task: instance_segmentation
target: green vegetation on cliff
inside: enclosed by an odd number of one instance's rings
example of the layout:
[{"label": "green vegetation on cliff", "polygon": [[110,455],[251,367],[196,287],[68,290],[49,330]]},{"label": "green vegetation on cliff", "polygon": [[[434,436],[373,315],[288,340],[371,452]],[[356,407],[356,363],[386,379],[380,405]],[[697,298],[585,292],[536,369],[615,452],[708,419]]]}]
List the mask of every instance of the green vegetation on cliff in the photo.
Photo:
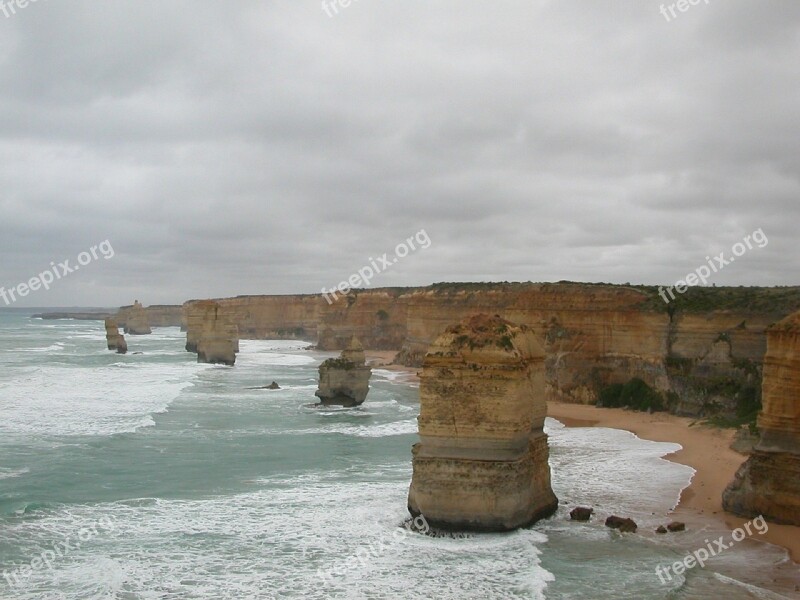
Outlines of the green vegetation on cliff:
[{"label": "green vegetation on cliff", "polygon": [[666,410],[664,397],[640,378],[633,378],[624,384],[612,384],[601,389],[599,395],[596,406],[609,408],[618,407],[625,407],[640,411],[661,411]]}]

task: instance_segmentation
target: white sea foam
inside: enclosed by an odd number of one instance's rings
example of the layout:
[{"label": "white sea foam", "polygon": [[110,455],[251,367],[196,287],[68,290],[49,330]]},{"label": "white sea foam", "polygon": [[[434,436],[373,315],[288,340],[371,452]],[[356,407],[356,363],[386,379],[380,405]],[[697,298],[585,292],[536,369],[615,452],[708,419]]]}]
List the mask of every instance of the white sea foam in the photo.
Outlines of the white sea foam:
[{"label": "white sea foam", "polygon": [[681,449],[680,444],[645,441],[626,431],[604,428],[568,428],[556,420],[548,418],[545,426],[549,437],[551,469],[560,476],[554,478],[555,491],[564,504],[589,504],[600,511],[611,510],[637,516],[646,521],[652,518],[652,513],[665,514],[677,504],[681,490],[688,485],[695,471],[690,467],[671,462],[662,457]]},{"label": "white sea foam", "polygon": [[[68,534],[111,520],[114,529],[100,528],[97,536],[54,563],[54,568],[35,572],[25,589],[32,594],[58,588],[70,599],[111,596],[136,598],[183,597],[216,599],[304,597],[309,599],[346,598],[462,599],[467,598],[543,598],[543,590],[554,577],[540,565],[540,546],[548,541],[542,533],[529,530],[506,536],[475,536],[463,539],[432,538],[404,532],[397,527],[406,518],[405,503],[406,486],[393,483],[323,483],[303,478],[287,488],[201,500],[160,500],[73,507],[9,528],[9,542],[40,549]],[[329,567],[339,567],[331,576],[325,572]]]},{"label": "white sea foam", "polygon": [[33,434],[54,436],[69,435],[107,435],[132,431],[155,424],[150,414],[164,411],[184,387],[192,385],[189,381],[197,365],[171,365],[145,364],[134,367],[113,365],[88,369],[47,365],[40,367],[33,373],[0,382],[0,395],[4,400],[0,406],[0,431],[12,434]]},{"label": "white sea foam", "polygon": [[13,478],[21,476],[30,472],[29,468],[15,469],[8,469],[0,467],[0,480]]}]

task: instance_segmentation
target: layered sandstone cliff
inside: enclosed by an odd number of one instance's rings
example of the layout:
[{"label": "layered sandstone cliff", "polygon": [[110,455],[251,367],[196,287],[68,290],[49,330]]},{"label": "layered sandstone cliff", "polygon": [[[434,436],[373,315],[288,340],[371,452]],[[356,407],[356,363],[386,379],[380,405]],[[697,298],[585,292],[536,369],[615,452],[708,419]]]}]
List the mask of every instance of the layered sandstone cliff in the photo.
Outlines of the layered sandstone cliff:
[{"label": "layered sandstone cliff", "polygon": [[413,474],[408,501],[409,510],[414,516],[422,514],[430,524],[443,528],[490,531],[505,531],[529,524],[554,512],[558,502],[551,488],[547,439],[543,431],[546,408],[544,384],[544,350],[533,331],[495,316],[480,315],[467,318],[458,325],[447,329],[433,344],[424,360],[420,388],[419,444],[413,447]]},{"label": "layered sandstone cliff", "polygon": [[[449,324],[481,311],[532,327],[546,350],[546,397],[568,402],[593,403],[605,388],[639,378],[662,394],[673,412],[688,415],[734,415],[757,411],[760,398],[760,363],[765,351],[766,327],[800,307],[800,288],[696,288],[666,306],[654,287],[564,283],[549,284],[439,284],[424,288],[395,288],[356,290],[329,303],[320,295],[270,296],[246,296],[219,300],[221,305],[229,308],[243,338],[303,339],[317,342],[320,350],[342,350],[355,334],[367,349],[402,349],[397,361],[418,367],[432,342]],[[191,347],[193,335],[190,330],[186,340]],[[187,315],[196,300],[186,303]]]},{"label": "layered sandstone cliff", "polygon": [[152,333],[147,312],[142,305],[137,300],[128,310],[125,320],[124,329],[124,333],[132,335],[147,335]]},{"label": "layered sandstone cliff", "polygon": [[750,457],[738,471],[734,480],[723,493],[723,505],[729,512],[750,517],[761,515],[778,522],[800,525],[800,311],[779,322],[768,330],[767,350],[763,371],[763,408],[757,421],[761,437]]},{"label": "layered sandstone cliff", "polygon": [[[194,346],[198,356],[198,362],[217,364],[234,365],[238,348],[238,336],[237,327],[227,310],[218,303],[213,301],[205,301],[197,312],[201,320],[196,329],[192,330],[196,336]],[[187,341],[187,350],[189,345]]]},{"label": "layered sandstone cliff", "polygon": [[366,365],[365,353],[361,344],[354,336],[348,346],[341,354],[339,358],[326,360],[319,366],[319,387],[315,394],[320,400],[322,404],[350,407],[361,405],[366,399],[369,389],[369,382],[371,375],[371,368]]},{"label": "layered sandstone cliff", "polygon": [[[226,310],[235,324],[242,339],[295,339],[312,341],[316,340],[318,325],[320,321],[320,311],[325,302],[320,295],[288,295],[284,296],[243,296],[214,300]],[[192,329],[197,326],[197,309],[202,310],[202,303],[207,300],[190,300],[183,304],[186,321],[187,339],[193,338]]]}]

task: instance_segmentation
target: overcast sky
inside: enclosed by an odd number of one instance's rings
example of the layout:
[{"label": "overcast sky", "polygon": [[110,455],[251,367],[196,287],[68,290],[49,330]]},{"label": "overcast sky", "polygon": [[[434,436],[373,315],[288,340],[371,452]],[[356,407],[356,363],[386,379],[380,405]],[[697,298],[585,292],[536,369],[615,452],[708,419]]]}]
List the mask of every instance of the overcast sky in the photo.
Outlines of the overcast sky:
[{"label": "overcast sky", "polygon": [[106,240],[116,252],[17,302],[16,306],[121,305],[137,298],[148,304],[239,294],[308,293],[333,286],[423,228],[432,244],[402,259],[373,280],[373,286],[424,285],[439,281],[586,281],[672,283],[760,228],[769,244],[749,251],[711,279],[719,285],[799,285],[800,158],[800,5],[798,1],[704,0],[666,20],[658,0],[537,0],[485,2],[418,0],[358,0],[328,17],[319,0],[249,1],[39,0],[0,20],[0,286],[11,287]]}]

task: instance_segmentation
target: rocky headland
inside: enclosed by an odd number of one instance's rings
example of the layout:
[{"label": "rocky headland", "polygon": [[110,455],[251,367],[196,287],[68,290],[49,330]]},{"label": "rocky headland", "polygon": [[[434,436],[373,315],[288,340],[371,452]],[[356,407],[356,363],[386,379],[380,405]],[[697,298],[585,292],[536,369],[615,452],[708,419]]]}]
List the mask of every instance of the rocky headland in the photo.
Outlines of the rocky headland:
[{"label": "rocky headland", "polygon": [[477,315],[446,329],[430,348],[423,363],[420,387],[419,443],[413,447],[413,475],[408,498],[408,508],[412,515],[422,514],[433,526],[446,529],[488,531],[505,531],[527,525],[555,512],[558,502],[551,488],[547,438],[543,431],[546,410],[544,372],[545,352],[534,332],[525,326],[518,326],[497,316]]}]

